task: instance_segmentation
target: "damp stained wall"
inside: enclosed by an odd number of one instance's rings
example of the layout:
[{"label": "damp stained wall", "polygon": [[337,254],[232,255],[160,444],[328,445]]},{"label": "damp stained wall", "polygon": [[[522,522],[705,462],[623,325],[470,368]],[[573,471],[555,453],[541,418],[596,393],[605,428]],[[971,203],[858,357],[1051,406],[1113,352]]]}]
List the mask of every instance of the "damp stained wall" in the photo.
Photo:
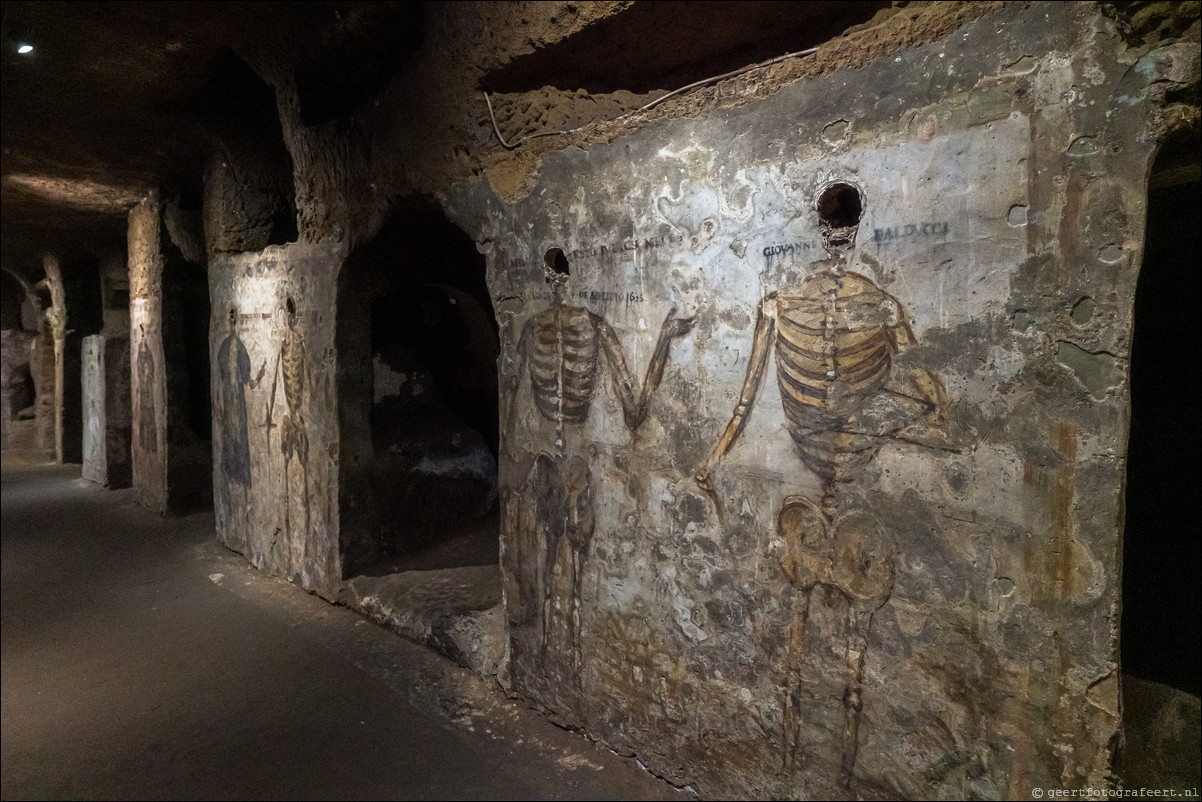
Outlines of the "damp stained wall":
[{"label": "damp stained wall", "polygon": [[338,538],[338,437],[334,355],[334,330],[337,274],[346,256],[345,245],[294,243],[251,253],[211,255],[208,269],[211,304],[210,339],[213,426],[213,482],[217,537],[228,547],[245,555],[254,565],[331,600],[336,598],[342,580]]},{"label": "damp stained wall", "polygon": [[[1198,48],[1184,44],[1132,52],[1094,6],[1039,4],[993,12],[939,41],[868,66],[794,83],[768,98],[689,119],[665,121],[607,142],[545,155],[531,190],[507,203],[482,178],[457,184],[443,201],[487,256],[489,284],[501,329],[502,565],[510,651],[501,676],[512,692],[642,760],[651,770],[706,796],[1027,797],[1035,785],[1103,786],[1119,726],[1118,649],[1122,499],[1128,416],[1127,359],[1158,91],[1198,80]],[[858,229],[824,232],[820,218],[845,223],[822,195],[835,182],[862,198]]]}]

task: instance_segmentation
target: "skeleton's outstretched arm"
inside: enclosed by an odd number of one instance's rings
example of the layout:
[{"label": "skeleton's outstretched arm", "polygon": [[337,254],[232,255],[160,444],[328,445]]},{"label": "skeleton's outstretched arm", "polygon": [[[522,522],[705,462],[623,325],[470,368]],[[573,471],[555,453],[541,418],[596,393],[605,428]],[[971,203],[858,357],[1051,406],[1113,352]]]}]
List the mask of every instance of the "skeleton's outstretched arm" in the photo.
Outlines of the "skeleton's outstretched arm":
[{"label": "skeleton's outstretched arm", "polygon": [[264,360],[258,373],[254,379],[250,379],[248,383],[251,390],[257,389],[265,374],[266,360]]},{"label": "skeleton's outstretched arm", "polygon": [[675,318],[676,308],[672,307],[665,319],[637,399],[635,395],[634,381],[627,366],[621,346],[613,329],[603,318],[595,314],[590,314],[613,374],[613,383],[623,408],[625,424],[632,431],[636,430],[646,418],[650,398],[660,383],[668,360],[671,341],[689,332],[694,325],[695,317]]},{"label": "skeleton's outstretched arm", "polygon": [[511,432],[514,422],[517,395],[526,367],[533,327],[531,319],[524,324],[516,349],[516,353],[511,361],[511,370],[503,376],[501,399],[502,405],[500,412],[503,425],[501,429],[502,433]]},{"label": "skeleton's outstretched arm", "polygon": [[759,309],[747,371],[738,403],[726,428],[705,459],[697,468],[693,478],[706,493],[713,493],[710,475],[713,469],[734,445],[745,426],[752,406],[755,401],[764,377],[776,322],[777,307],[775,293],[763,299]]},{"label": "skeleton's outstretched arm", "polygon": [[927,413],[892,436],[898,440],[921,446],[959,452],[970,444],[971,432],[963,431],[949,419],[951,404],[944,386],[937,374],[924,368],[915,368],[898,383],[900,394],[927,405]]},{"label": "skeleton's outstretched arm", "polygon": [[[926,447],[957,451],[967,444],[964,437],[951,431],[951,425],[947,417],[951,406],[945,387],[937,374],[925,368],[915,367],[892,380],[889,385],[889,390],[927,406],[927,413],[892,436],[894,439]],[[894,299],[897,306],[897,323],[888,330],[894,354],[901,352],[917,341],[910,324],[904,307]]]},{"label": "skeleton's outstretched arm", "polygon": [[275,425],[273,421],[273,412],[280,367],[280,363],[282,359],[282,350],[281,354],[277,355],[276,365],[273,371],[273,378],[268,399],[268,404],[266,420],[264,425],[267,431],[268,443],[270,447],[271,430]]}]

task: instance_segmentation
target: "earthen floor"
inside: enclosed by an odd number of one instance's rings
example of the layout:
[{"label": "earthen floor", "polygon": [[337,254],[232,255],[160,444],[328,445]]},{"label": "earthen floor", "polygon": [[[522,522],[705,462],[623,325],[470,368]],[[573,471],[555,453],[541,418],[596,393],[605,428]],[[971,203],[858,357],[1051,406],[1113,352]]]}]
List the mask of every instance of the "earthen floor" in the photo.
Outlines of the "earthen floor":
[{"label": "earthen floor", "polygon": [[2,767],[2,798],[217,798],[670,799],[691,798],[581,735],[561,730],[501,692],[498,686],[353,614],[254,569],[215,542],[211,512],[162,519],[136,506],[131,491],[100,491],[79,479],[79,468],[31,465],[5,456],[3,475]]}]

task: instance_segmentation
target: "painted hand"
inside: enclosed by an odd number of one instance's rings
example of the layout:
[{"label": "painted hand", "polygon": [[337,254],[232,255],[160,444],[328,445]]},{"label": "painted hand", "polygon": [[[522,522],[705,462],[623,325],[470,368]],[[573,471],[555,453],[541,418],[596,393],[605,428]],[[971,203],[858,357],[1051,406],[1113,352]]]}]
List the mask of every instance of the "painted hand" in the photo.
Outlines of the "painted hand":
[{"label": "painted hand", "polygon": [[676,307],[672,307],[669,312],[663,324],[663,331],[666,336],[670,338],[676,338],[682,336],[692,330],[696,319],[696,315],[685,318],[675,318]]}]

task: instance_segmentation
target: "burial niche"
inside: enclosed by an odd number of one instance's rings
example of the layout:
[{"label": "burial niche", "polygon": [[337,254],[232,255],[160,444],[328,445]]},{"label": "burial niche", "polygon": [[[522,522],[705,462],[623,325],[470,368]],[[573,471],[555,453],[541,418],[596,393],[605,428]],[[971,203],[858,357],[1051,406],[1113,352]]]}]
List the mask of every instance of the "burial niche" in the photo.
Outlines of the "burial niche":
[{"label": "burial niche", "polygon": [[408,567],[437,568],[496,563],[498,558],[497,483],[498,394],[496,369],[498,333],[485,281],[485,264],[470,238],[434,209],[422,208],[397,211],[371,242],[353,251],[340,277],[338,311],[341,544],[345,577],[364,572],[389,573]]}]

